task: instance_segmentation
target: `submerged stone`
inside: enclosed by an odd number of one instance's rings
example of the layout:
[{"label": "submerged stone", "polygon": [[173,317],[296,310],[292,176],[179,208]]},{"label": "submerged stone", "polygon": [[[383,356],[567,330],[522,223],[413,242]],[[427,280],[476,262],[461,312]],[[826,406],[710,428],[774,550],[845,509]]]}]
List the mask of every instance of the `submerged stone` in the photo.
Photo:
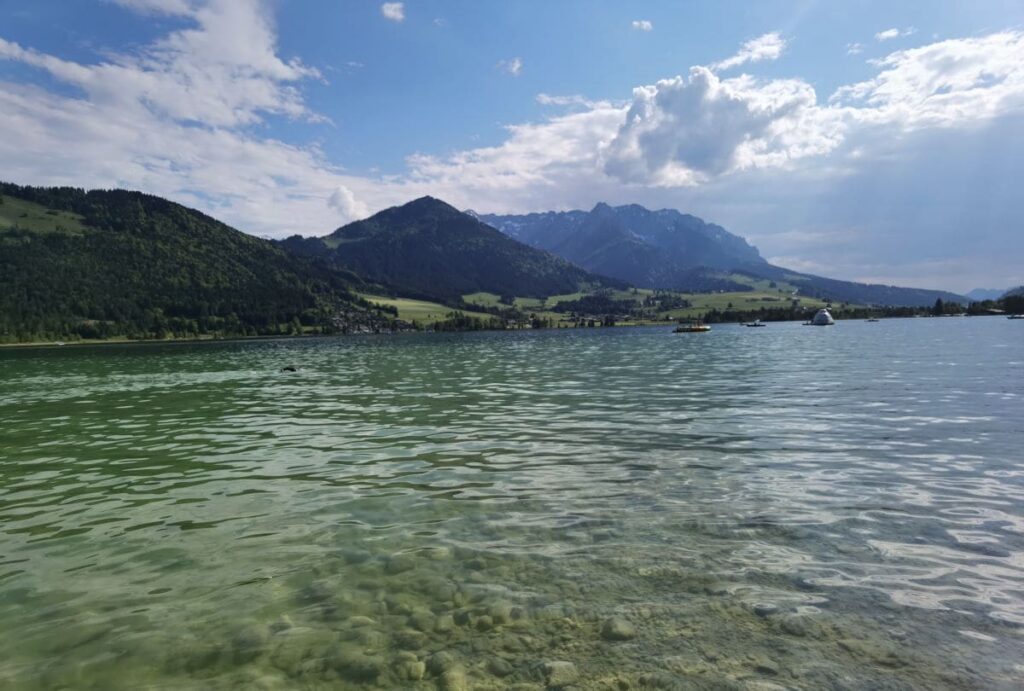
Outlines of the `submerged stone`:
[{"label": "submerged stone", "polygon": [[604,639],[612,641],[623,641],[633,639],[636,635],[636,631],[633,625],[628,621],[620,617],[613,617],[606,620],[603,624],[601,630],[601,634]]},{"label": "submerged stone", "polygon": [[455,656],[451,653],[447,651],[440,651],[430,656],[426,661],[427,668],[432,674],[439,675],[456,666],[457,662]]},{"label": "submerged stone", "polygon": [[500,658],[493,658],[488,663],[487,667],[489,672],[495,676],[500,677],[506,677],[510,675],[514,672],[513,666],[508,662]]},{"label": "submerged stone", "polygon": [[268,639],[266,628],[253,624],[237,631],[232,638],[232,646],[236,660],[243,662],[250,661],[262,653]]},{"label": "submerged stone", "polygon": [[329,655],[329,664],[344,678],[352,681],[363,682],[373,682],[383,673],[383,661],[375,656],[368,656],[360,651],[338,647]]},{"label": "submerged stone", "polygon": [[445,691],[469,691],[469,686],[465,671],[461,666],[454,666],[443,673],[441,677],[441,688]]},{"label": "submerged stone", "polygon": [[416,681],[420,680],[425,676],[426,670],[426,664],[411,653],[399,653],[393,666],[395,676],[400,679],[408,681]]},{"label": "submerged stone", "polygon": [[542,669],[548,685],[553,688],[558,689],[571,685],[577,682],[579,677],[578,671],[574,663],[567,661],[550,661],[543,663]]},{"label": "submerged stone", "polygon": [[389,574],[395,575],[409,571],[416,567],[416,560],[412,555],[405,553],[400,553],[389,556],[385,565],[385,571]]}]

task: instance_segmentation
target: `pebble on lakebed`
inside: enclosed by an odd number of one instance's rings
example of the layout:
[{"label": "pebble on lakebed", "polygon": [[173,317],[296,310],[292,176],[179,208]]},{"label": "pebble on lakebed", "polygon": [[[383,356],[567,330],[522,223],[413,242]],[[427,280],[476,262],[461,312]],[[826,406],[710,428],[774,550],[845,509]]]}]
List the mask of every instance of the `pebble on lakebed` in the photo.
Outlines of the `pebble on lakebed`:
[{"label": "pebble on lakebed", "polygon": [[601,634],[604,639],[612,641],[623,641],[635,638],[636,634],[635,627],[628,621],[620,617],[613,617],[605,620],[601,628]]}]

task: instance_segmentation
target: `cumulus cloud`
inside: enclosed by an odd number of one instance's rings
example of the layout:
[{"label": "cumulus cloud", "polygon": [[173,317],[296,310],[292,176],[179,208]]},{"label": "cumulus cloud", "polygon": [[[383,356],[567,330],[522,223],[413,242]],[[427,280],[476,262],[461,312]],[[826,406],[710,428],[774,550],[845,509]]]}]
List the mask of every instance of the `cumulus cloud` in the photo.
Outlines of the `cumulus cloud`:
[{"label": "cumulus cloud", "polygon": [[519,76],[522,71],[523,63],[520,57],[515,57],[508,60],[501,60],[496,64],[497,68],[513,76]]},{"label": "cumulus cloud", "polygon": [[794,159],[826,153],[836,147],[842,139],[841,123],[818,106],[814,89],[801,80],[777,80],[761,82],[746,76],[723,80],[707,67],[691,68],[688,78],[678,77],[635,89],[633,101],[617,134],[607,147],[604,169],[608,174],[629,182],[670,186],[693,185],[718,175],[754,167],[780,166]]},{"label": "cumulus cloud", "polygon": [[765,60],[775,60],[781,55],[786,46],[786,41],[776,32],[771,32],[745,42],[738,53],[726,59],[711,65],[711,69],[717,71],[726,70],[750,62],[757,62]]},{"label": "cumulus cloud", "polygon": [[402,22],[405,18],[404,2],[386,2],[381,5],[381,13],[386,19],[397,22]]},{"label": "cumulus cloud", "polygon": [[875,33],[875,39],[880,42],[886,41],[897,38],[909,36],[917,32],[915,27],[909,27],[901,31],[899,28],[892,28]]},{"label": "cumulus cloud", "polygon": [[343,185],[338,185],[335,190],[328,199],[328,206],[340,212],[344,221],[352,221],[364,218],[370,214],[367,205],[358,200],[350,189]]},{"label": "cumulus cloud", "polygon": [[633,29],[645,32],[649,32],[653,30],[653,25],[651,21],[647,20],[633,20],[631,24]]},{"label": "cumulus cloud", "polygon": [[[989,207],[1014,211],[991,219],[993,227],[1011,227],[1018,212],[1005,181],[1021,177],[1024,135],[1024,32],[1011,30],[896,51],[871,63],[873,77],[841,87],[824,101],[805,80],[722,76],[721,69],[778,57],[786,44],[780,39],[749,41],[731,59],[635,89],[628,102],[593,101],[579,95],[537,95],[538,104],[563,108],[533,122],[511,125],[499,143],[440,156],[422,152],[408,157],[406,172],[384,178],[348,174],[314,145],[289,144],[269,137],[260,125],[273,118],[322,119],[303,99],[303,87],[322,78],[314,68],[280,54],[273,23],[262,3],[219,0],[119,0],[132,11],[177,16],[184,21],[150,44],[120,53],[105,52],[99,62],[73,61],[0,38],[0,58],[43,72],[50,78],[34,84],[16,76],[0,77],[0,118],[8,135],[0,139],[5,178],[24,183],[143,189],[197,207],[251,233],[276,236],[317,233],[425,193],[440,196],[459,206],[505,212],[588,206],[599,200],[681,207],[723,223],[740,233],[758,230],[767,253],[795,257],[807,243],[772,243],[768,238],[806,220],[787,216],[788,209],[809,209],[821,198],[820,223],[837,216],[865,216],[864,228],[883,228],[897,238],[900,229],[884,224],[897,216],[891,205],[866,218],[864,199],[877,199],[917,178],[926,179],[899,218],[919,220],[925,198],[936,210],[926,221],[934,229],[956,215],[942,203],[971,186],[979,171],[960,164],[987,143],[986,164],[1003,159],[998,175],[977,188],[989,195],[1005,188],[1005,195],[992,204],[975,204],[976,197],[956,198],[966,217],[955,226],[958,231]],[[971,143],[940,161],[922,158],[960,141]],[[935,181],[926,176],[933,171],[963,171],[963,175]],[[521,59],[500,62],[512,75],[522,71]],[[920,161],[891,174],[893,162]],[[905,248],[890,244],[885,251],[896,255]],[[874,236],[869,244],[880,247],[886,238]],[[828,262],[827,253],[811,259]]]}]

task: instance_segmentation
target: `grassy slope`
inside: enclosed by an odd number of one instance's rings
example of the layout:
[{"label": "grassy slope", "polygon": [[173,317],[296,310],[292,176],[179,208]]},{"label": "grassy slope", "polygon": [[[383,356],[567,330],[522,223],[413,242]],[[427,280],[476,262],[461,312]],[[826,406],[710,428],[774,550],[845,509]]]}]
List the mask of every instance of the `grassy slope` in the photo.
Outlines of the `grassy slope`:
[{"label": "grassy slope", "polygon": [[[426,325],[445,320],[454,309],[443,304],[421,300],[402,298],[392,298],[367,294],[360,295],[370,302],[384,306],[393,306],[398,308],[398,318],[411,322],[416,322]],[[462,311],[466,315],[484,320],[491,319],[494,315],[478,312]]]},{"label": "grassy slope", "polygon": [[[660,312],[659,318],[666,320],[697,317],[712,309],[726,310],[730,305],[737,310],[756,310],[760,308],[787,307],[794,297],[799,300],[799,306],[806,309],[815,309],[825,306],[825,302],[814,298],[792,296],[793,286],[777,282],[775,288],[771,288],[769,280],[758,280],[743,276],[737,276],[746,284],[755,289],[748,292],[702,293],[677,293],[690,302],[692,307]],[[562,301],[576,300],[588,293],[579,292],[572,294],[552,296],[545,300],[517,297],[514,302],[518,309],[556,320],[568,320],[567,315],[549,311],[552,307]],[[473,293],[462,296],[467,303],[488,306],[500,305],[499,296],[492,293]],[[635,294],[632,290],[622,290],[610,291],[614,299],[635,299],[639,302],[656,291],[638,288]]]},{"label": "grassy slope", "polygon": [[32,202],[0,194],[2,201],[0,205],[0,231],[6,230],[16,226],[40,234],[55,233],[60,232],[72,235],[82,235],[85,231],[80,215],[64,211],[50,210]]}]

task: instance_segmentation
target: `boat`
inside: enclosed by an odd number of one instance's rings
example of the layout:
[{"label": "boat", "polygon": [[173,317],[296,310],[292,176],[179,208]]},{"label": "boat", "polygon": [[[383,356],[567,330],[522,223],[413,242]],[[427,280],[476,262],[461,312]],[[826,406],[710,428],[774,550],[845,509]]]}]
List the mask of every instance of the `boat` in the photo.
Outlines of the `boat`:
[{"label": "boat", "polygon": [[815,314],[810,323],[810,325],[819,326],[823,326],[834,325],[834,320],[832,316],[826,308],[822,308]]},{"label": "boat", "polygon": [[760,327],[764,327],[768,325],[764,323],[759,319],[755,319],[753,322],[745,323],[744,326],[753,328]]},{"label": "boat", "polygon": [[1024,314],[1015,314],[1007,317],[1009,319],[1013,320],[1024,319]]},{"label": "boat", "polygon": [[877,318],[870,318],[864,321],[871,323],[877,322],[881,321]]},{"label": "boat", "polygon": [[674,330],[674,333],[701,333],[710,331],[711,327],[698,320],[689,320],[691,321],[680,322]]}]

